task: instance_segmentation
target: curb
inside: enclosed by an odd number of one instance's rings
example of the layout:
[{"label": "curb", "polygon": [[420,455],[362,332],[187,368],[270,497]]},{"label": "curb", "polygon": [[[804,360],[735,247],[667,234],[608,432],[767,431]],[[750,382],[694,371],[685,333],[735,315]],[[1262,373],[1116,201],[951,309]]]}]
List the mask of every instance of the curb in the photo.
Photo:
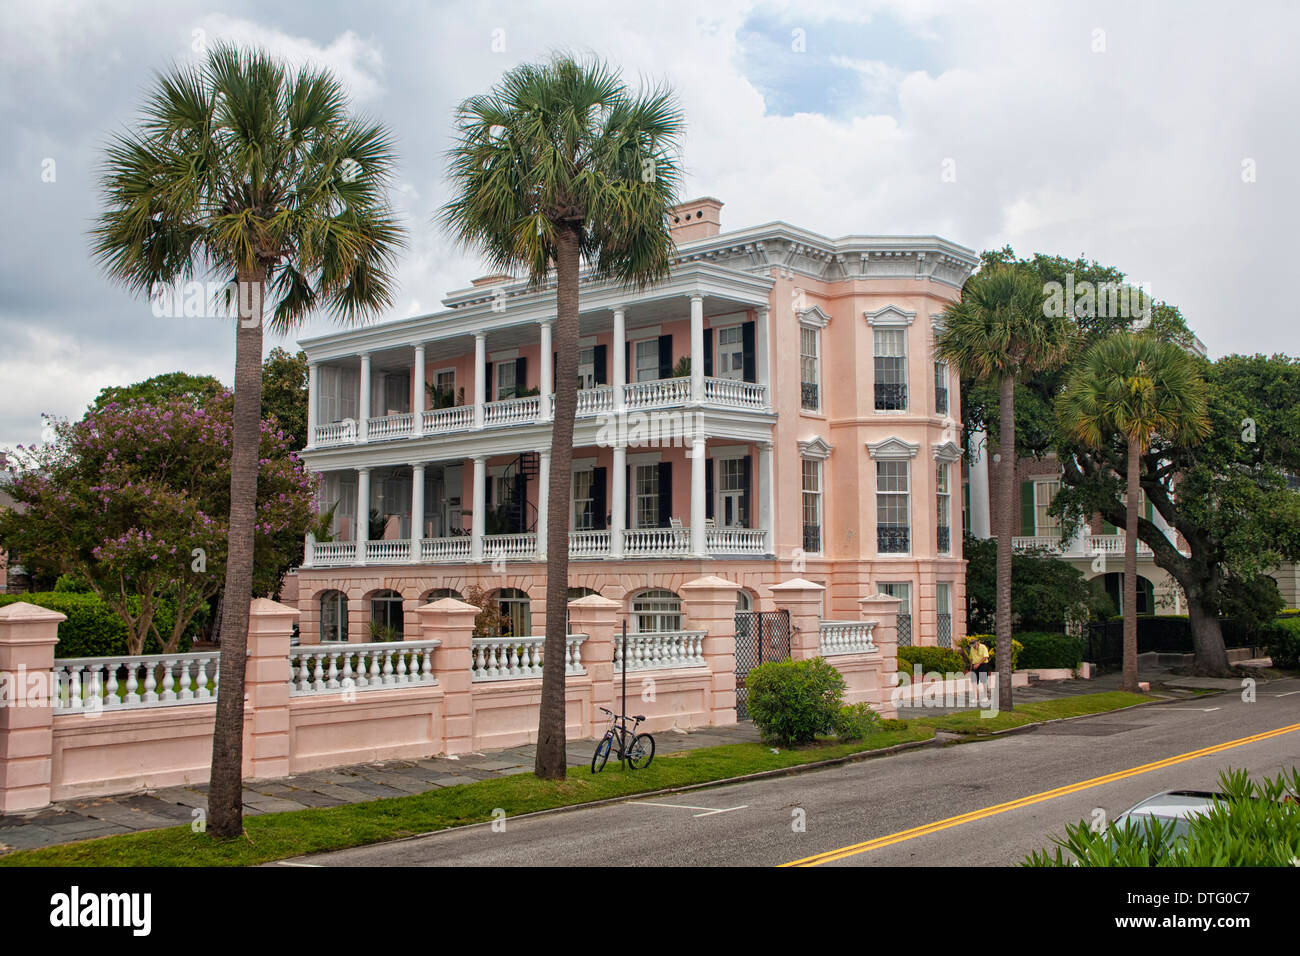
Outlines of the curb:
[{"label": "curb", "polygon": [[[943,742],[944,746],[959,745],[1012,735],[1033,732],[1043,726],[1104,716],[1142,707],[1159,706],[1180,703],[1187,703],[1185,699],[1172,698],[1163,700],[1145,701],[1099,712],[1039,721],[1003,730],[974,734],[960,734],[950,731],[935,731],[955,735],[957,739],[950,739]],[[1225,694],[1227,689],[1199,695],[1197,699]]]}]

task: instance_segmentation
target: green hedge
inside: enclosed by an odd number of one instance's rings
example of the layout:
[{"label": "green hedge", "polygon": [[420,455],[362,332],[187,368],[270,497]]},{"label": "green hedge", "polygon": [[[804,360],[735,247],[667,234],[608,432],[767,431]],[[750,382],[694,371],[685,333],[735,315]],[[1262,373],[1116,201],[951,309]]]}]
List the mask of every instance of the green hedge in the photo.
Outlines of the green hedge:
[{"label": "green hedge", "polygon": [[[55,657],[60,658],[122,656],[128,654],[128,629],[125,621],[95,594],[56,591],[0,595],[0,607],[20,602],[28,603],[64,614],[68,618],[58,626],[59,643],[55,646]],[[160,633],[169,634],[174,620],[174,611],[170,602],[164,602],[154,618]],[[143,653],[159,653],[162,645],[151,635],[145,642]],[[180,642],[179,651],[189,651],[192,645],[193,625]]]},{"label": "green hedge", "polygon": [[818,734],[828,734],[835,730],[843,702],[845,682],[839,671],[819,657],[805,660],[769,661],[750,671],[746,679],[748,711],[764,741],[784,744],[812,742]]},{"label": "green hedge", "polygon": [[1019,667],[1027,669],[1077,668],[1081,662],[1084,649],[1084,639],[1057,633],[1039,632],[1022,632],[1016,636],[1024,648],[1018,660]]},{"label": "green hedge", "polygon": [[942,673],[963,673],[967,671],[967,664],[961,653],[953,649],[927,646],[907,646],[898,648],[898,666],[900,671],[905,671],[911,676],[915,664],[920,664],[923,673],[937,672]]},{"label": "green hedge", "polygon": [[1261,637],[1274,666],[1283,669],[1300,669],[1300,617],[1290,615],[1275,621],[1262,632]]}]

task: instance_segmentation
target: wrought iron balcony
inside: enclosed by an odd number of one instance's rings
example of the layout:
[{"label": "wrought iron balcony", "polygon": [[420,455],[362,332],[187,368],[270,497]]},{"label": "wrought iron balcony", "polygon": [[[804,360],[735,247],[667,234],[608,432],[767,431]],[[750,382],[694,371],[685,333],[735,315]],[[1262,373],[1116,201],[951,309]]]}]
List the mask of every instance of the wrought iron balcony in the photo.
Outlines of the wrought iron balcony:
[{"label": "wrought iron balcony", "polygon": [[937,549],[939,553],[949,553],[951,546],[951,529],[946,526],[939,526],[937,529]]},{"label": "wrought iron balcony", "polygon": [[803,527],[803,548],[805,552],[816,553],[820,553],[822,549],[821,540],[821,529],[820,525],[811,525],[805,524]]},{"label": "wrought iron balcony", "polygon": [[909,552],[910,531],[907,526],[882,525],[878,526],[877,537],[877,553],[905,553]]},{"label": "wrought iron balcony", "polygon": [[896,384],[878,383],[874,385],[875,405],[875,410],[905,410],[907,406],[907,384]]},{"label": "wrought iron balcony", "polygon": [[819,386],[815,383],[801,382],[801,400],[802,408],[806,410],[817,410],[819,407]]}]

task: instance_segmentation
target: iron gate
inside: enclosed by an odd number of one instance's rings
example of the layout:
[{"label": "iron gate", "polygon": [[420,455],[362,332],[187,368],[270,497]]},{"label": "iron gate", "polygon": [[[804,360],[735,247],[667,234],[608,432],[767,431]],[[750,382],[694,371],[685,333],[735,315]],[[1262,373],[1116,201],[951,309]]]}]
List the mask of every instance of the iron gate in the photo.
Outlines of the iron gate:
[{"label": "iron gate", "polygon": [[790,622],[788,609],[762,612],[752,611],[735,613],[735,659],[737,719],[748,719],[746,678],[750,671],[765,661],[789,659],[791,649]]}]

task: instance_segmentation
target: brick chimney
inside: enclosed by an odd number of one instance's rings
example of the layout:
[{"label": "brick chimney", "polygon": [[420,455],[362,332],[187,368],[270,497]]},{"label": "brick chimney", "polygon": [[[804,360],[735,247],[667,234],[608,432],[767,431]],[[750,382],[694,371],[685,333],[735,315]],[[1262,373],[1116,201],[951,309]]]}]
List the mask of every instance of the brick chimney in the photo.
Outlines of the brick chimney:
[{"label": "brick chimney", "polygon": [[711,197],[702,197],[669,208],[669,219],[670,233],[675,242],[681,243],[696,239],[717,236],[720,231],[720,211],[723,203]]}]

